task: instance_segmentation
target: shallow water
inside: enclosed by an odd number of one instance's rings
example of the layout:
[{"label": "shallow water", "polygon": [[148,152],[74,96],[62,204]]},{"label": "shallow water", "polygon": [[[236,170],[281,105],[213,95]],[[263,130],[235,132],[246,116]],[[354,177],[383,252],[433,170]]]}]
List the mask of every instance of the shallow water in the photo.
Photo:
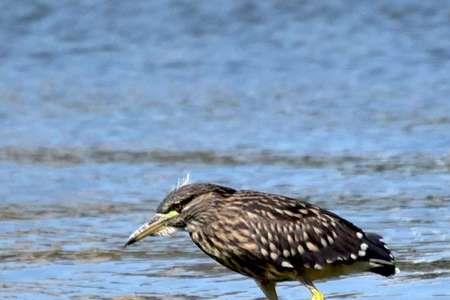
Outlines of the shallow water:
[{"label": "shallow water", "polygon": [[[0,299],[261,299],[262,295],[251,280],[230,272],[203,255],[182,232],[172,238],[150,238],[128,249],[121,248],[130,233],[146,220],[179,177],[189,171],[195,181],[211,181],[239,188],[254,189],[304,197],[343,216],[367,230],[381,233],[397,256],[401,273],[388,279],[366,273],[317,284],[332,299],[450,299],[450,119],[449,82],[450,45],[449,6],[432,2],[413,1],[341,2],[333,4],[275,1],[198,2],[118,1],[101,2],[3,1],[0,5],[0,165]],[[294,283],[282,283],[278,291],[282,299],[308,299],[307,290]]]}]

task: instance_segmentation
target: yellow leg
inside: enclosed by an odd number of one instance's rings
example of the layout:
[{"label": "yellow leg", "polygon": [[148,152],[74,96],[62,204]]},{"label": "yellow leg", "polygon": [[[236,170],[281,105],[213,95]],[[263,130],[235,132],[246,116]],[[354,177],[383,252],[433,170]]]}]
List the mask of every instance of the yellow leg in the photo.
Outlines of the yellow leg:
[{"label": "yellow leg", "polygon": [[311,281],[304,281],[305,286],[308,288],[311,293],[312,297],[311,300],[325,300],[325,296],[315,287]]},{"label": "yellow leg", "polygon": [[317,289],[313,287],[313,288],[310,289],[310,291],[312,295],[312,296],[311,300],[324,300],[325,298],[323,294]]}]

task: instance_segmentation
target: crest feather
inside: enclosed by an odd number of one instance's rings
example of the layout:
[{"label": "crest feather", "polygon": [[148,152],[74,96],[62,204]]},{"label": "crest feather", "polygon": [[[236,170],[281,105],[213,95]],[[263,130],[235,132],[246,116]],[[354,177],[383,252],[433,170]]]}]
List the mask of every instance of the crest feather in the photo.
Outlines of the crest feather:
[{"label": "crest feather", "polygon": [[177,180],[177,184],[175,190],[176,190],[182,187],[183,186],[187,185],[191,183],[190,177],[190,173],[186,173],[186,175],[184,177],[180,178]]}]

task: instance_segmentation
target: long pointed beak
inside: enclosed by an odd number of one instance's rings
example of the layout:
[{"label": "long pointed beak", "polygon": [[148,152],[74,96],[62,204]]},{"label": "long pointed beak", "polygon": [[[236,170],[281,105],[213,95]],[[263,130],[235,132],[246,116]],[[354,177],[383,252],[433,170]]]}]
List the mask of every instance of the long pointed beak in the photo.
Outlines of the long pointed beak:
[{"label": "long pointed beak", "polygon": [[125,247],[138,241],[148,236],[156,235],[157,234],[166,228],[166,225],[168,221],[178,216],[180,214],[175,211],[171,211],[165,214],[161,214],[157,213],[153,217],[149,222],[144,224],[141,226],[131,234],[124,246]]}]

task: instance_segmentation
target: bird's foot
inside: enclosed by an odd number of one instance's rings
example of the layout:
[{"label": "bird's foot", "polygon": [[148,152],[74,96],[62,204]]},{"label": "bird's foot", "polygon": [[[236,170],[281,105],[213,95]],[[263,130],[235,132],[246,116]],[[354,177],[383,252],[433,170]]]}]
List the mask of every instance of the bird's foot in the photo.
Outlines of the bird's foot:
[{"label": "bird's foot", "polygon": [[312,294],[312,296],[311,300],[323,300],[325,299],[324,294],[323,294],[318,290],[315,288],[314,288],[310,290]]}]

